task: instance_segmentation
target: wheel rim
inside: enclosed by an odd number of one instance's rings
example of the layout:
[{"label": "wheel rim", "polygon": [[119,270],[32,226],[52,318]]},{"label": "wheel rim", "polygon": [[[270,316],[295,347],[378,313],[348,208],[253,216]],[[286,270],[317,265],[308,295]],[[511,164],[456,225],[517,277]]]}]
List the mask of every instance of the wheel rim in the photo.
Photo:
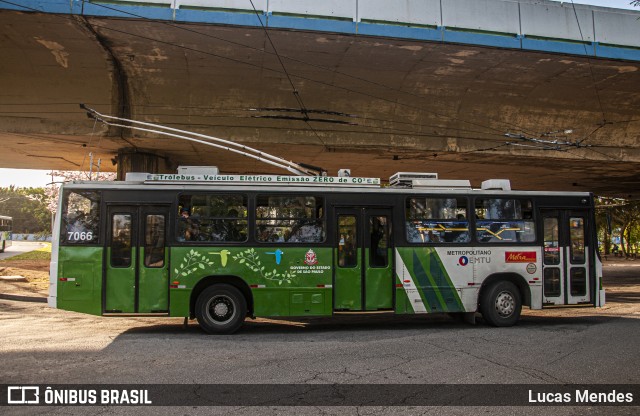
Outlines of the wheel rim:
[{"label": "wheel rim", "polygon": [[235,317],[236,309],[234,302],[230,297],[223,295],[218,295],[209,300],[207,304],[207,312],[213,323],[217,325],[222,325],[228,323]]},{"label": "wheel rim", "polygon": [[496,298],[495,308],[499,316],[504,317],[508,317],[512,315],[515,311],[516,303],[515,298],[511,292],[507,291],[501,291]]}]

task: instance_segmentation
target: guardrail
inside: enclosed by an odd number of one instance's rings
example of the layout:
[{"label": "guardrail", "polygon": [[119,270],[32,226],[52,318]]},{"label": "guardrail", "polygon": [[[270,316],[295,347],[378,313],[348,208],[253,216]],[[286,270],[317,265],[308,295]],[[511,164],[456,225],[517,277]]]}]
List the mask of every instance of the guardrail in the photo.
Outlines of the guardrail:
[{"label": "guardrail", "polygon": [[[459,43],[634,60],[640,60],[640,11],[626,10],[540,0],[286,0],[113,0],[98,1],[78,0],[14,0],[28,8],[54,13],[66,13],[127,18],[143,17],[151,19],[249,26],[259,26],[263,24],[268,27],[317,31]],[[0,8],[20,10],[18,6],[0,2]],[[255,10],[262,19],[257,18]]]},{"label": "guardrail", "polygon": [[13,233],[12,236],[11,240],[14,241],[52,241],[52,239],[51,235],[31,234],[25,234]]}]

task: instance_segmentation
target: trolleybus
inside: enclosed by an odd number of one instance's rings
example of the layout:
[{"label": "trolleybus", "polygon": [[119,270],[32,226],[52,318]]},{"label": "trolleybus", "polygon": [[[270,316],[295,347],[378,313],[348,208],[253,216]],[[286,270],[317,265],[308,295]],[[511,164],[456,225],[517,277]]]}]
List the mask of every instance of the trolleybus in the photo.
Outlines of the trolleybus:
[{"label": "trolleybus", "polygon": [[522,306],[534,309],[572,305],[603,306],[602,265],[598,259],[593,197],[590,193],[514,191],[506,180],[486,180],[478,190],[465,181],[438,180],[431,174],[400,173],[393,176],[388,187],[375,178],[268,175],[224,175],[201,168],[196,170],[183,169],[180,174],[129,174],[125,182],[76,182],[63,185],[56,219],[51,264],[49,306],[101,316],[159,316],[195,318],[207,333],[231,333],[238,330],[247,317],[302,317],[385,311],[396,314],[455,313],[473,321],[478,313],[491,326],[513,326],[519,319]]},{"label": "trolleybus", "polygon": [[0,253],[4,252],[7,247],[11,246],[12,238],[12,217],[0,215]]}]

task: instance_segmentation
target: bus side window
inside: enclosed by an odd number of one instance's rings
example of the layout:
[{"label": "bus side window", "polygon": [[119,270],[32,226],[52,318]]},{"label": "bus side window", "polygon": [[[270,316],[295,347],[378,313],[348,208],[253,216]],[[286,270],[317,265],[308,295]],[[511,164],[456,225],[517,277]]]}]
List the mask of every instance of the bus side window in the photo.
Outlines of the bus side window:
[{"label": "bus side window", "polygon": [[405,224],[407,241],[411,243],[466,243],[470,241],[469,224],[467,217],[467,200],[463,197],[446,198],[442,197],[416,197],[406,199],[406,219]]},{"label": "bus side window", "polygon": [[112,240],[110,245],[111,247],[111,265],[114,267],[127,267],[131,266],[132,254],[131,238],[132,234],[131,230],[132,224],[131,214],[114,214],[112,220]]},{"label": "bus side window", "polygon": [[386,268],[389,263],[389,254],[388,250],[389,240],[389,224],[387,216],[370,216],[369,233],[370,242],[369,247],[369,266],[377,268]]},{"label": "bus side window", "polygon": [[535,231],[535,224],[533,220],[533,205],[531,200],[527,200],[500,198],[477,198],[475,207],[476,215],[476,237],[478,242],[489,243],[502,243],[504,244],[526,242],[533,242],[536,240]]},{"label": "bus side window", "polygon": [[357,220],[355,216],[351,215],[340,215],[338,222],[339,234],[338,257],[338,266],[344,268],[351,268],[356,267],[358,263],[357,252]]},{"label": "bus side window", "polygon": [[314,196],[279,196],[257,195],[256,200],[256,238],[258,242],[297,243],[319,243],[325,241],[326,227],[324,215],[324,198]]},{"label": "bus side window", "polygon": [[152,268],[160,268],[164,267],[165,257],[165,216],[160,214],[151,214],[146,216],[145,227],[144,266]]},{"label": "bus side window", "polygon": [[247,196],[239,194],[186,194],[180,196],[178,206],[179,214],[177,218],[176,237],[178,241],[221,242],[243,242],[247,240],[248,234],[248,219]]}]

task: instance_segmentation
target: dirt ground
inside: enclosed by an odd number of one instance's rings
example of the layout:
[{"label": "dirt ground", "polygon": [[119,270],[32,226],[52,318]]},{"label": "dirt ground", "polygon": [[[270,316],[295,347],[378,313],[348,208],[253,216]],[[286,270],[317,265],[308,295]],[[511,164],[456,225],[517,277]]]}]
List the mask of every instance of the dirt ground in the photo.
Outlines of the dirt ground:
[{"label": "dirt ground", "polygon": [[0,293],[11,294],[32,294],[36,293],[47,297],[49,284],[49,262],[45,260],[9,260],[11,259],[0,262],[0,276],[22,276],[26,278],[28,282],[10,282],[0,281]]},{"label": "dirt ground", "polygon": [[[466,325],[443,314],[404,316],[348,316],[308,319],[248,320],[240,331],[232,336],[206,337],[194,321],[183,327],[182,319],[125,317],[112,319],[48,308],[46,303],[47,261],[0,261],[1,275],[26,275],[27,283],[0,281],[0,357],[2,361],[0,379],[27,385],[35,383],[68,384],[168,384],[173,383],[196,384],[313,384],[317,383],[408,384],[522,384],[554,386],[591,383],[634,386],[638,384],[640,361],[637,348],[640,343],[640,261],[607,261],[604,270],[608,304],[603,308],[584,307],[541,310],[524,309],[521,321],[512,328],[488,328],[480,322],[474,326]],[[235,414],[250,415],[286,414],[439,414],[453,415],[501,413],[519,415],[546,415],[553,411],[557,416],[638,414],[637,407],[586,406],[561,408],[507,407],[363,408],[284,408],[242,407],[232,408],[195,407],[145,410],[111,407],[78,407],[26,409],[19,414],[95,415],[114,414]]]}]

